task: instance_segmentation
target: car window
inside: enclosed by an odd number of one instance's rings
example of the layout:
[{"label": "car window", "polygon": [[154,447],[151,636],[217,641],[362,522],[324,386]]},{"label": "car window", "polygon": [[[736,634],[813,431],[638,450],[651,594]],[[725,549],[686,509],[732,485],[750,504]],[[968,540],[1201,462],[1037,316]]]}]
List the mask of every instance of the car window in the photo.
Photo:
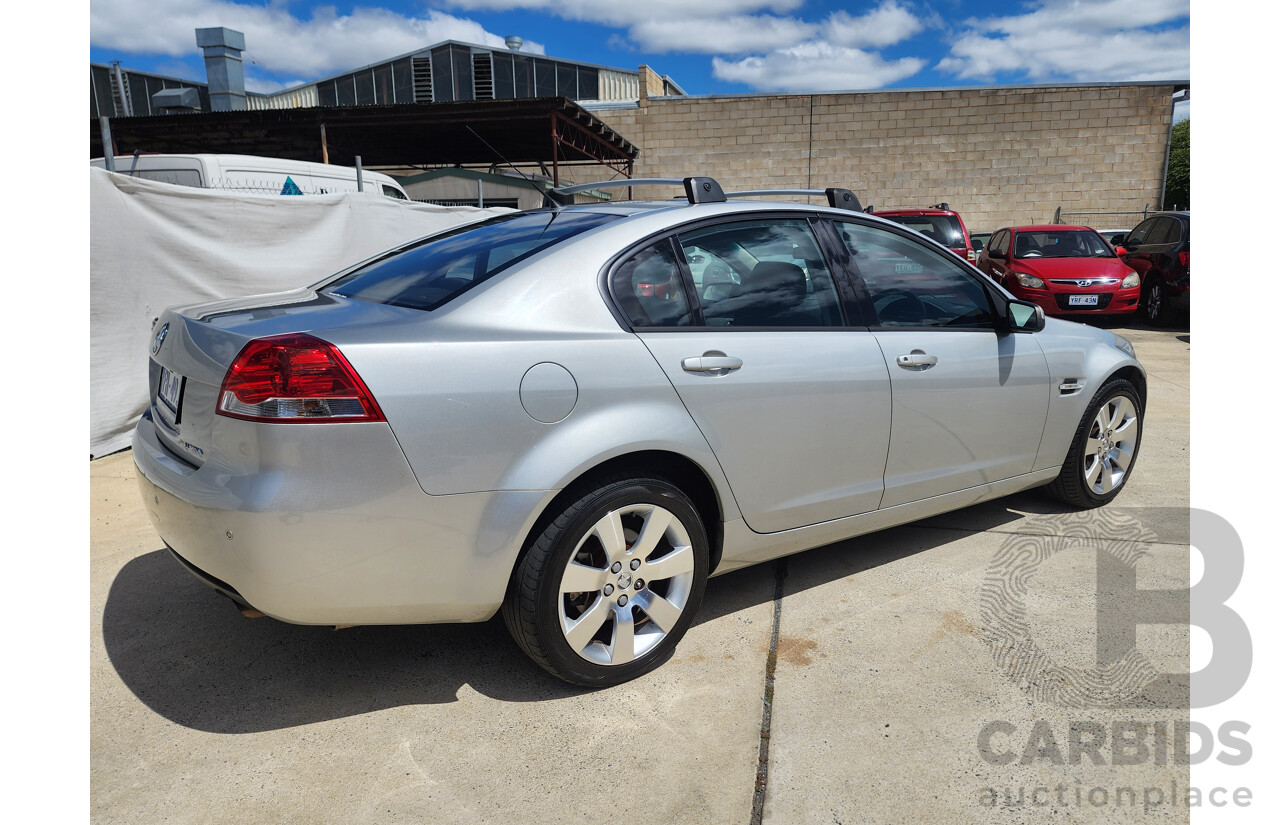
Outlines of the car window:
[{"label": "car window", "polygon": [[1137,226],[1128,236],[1127,241],[1127,246],[1136,246],[1146,242],[1146,237],[1151,231],[1157,220],[1153,218],[1144,221]]},{"label": "car window", "polygon": [[965,242],[959,219],[952,215],[921,215],[917,216],[897,215],[884,215],[887,219],[908,227],[943,245],[954,248],[965,248]]},{"label": "car window", "polygon": [[988,257],[995,255],[1007,255],[1007,250],[1009,235],[1008,230],[999,230],[992,239],[988,247]]},{"label": "car window", "polygon": [[856,273],[866,286],[880,327],[994,328],[994,318],[986,291],[964,271],[960,263],[912,240],[878,228],[838,221],[837,228],[851,255]]},{"label": "car window", "polygon": [[406,249],[374,261],[320,287],[322,291],[357,299],[427,310],[438,308],[466,290],[511,266],[576,235],[617,219],[616,215],[567,211],[520,213],[500,216],[480,223],[458,227],[428,238]]},{"label": "car window", "polygon": [[1167,244],[1176,242],[1179,238],[1179,229],[1176,219],[1166,217],[1159,220],[1148,239],[1146,243],[1157,244]]},{"label": "car window", "polygon": [[1014,257],[1019,259],[1046,258],[1114,257],[1114,251],[1093,230],[1044,230],[1040,231],[1022,231],[1017,234],[1014,246]]},{"label": "car window", "polygon": [[679,243],[692,271],[694,258],[703,259],[701,274],[693,276],[698,290],[697,298],[707,326],[730,327],[813,327],[842,326],[843,318],[830,270],[808,222],[804,219],[743,221],[719,224],[680,234]]},{"label": "car window", "polygon": [[669,238],[642,250],[627,259],[615,269],[611,277],[611,291],[634,328],[690,326],[692,322],[689,304],[684,292],[679,267]]},{"label": "car window", "polygon": [[383,195],[392,198],[402,200],[407,200],[406,196],[401,192],[393,187],[384,184],[381,186]]}]

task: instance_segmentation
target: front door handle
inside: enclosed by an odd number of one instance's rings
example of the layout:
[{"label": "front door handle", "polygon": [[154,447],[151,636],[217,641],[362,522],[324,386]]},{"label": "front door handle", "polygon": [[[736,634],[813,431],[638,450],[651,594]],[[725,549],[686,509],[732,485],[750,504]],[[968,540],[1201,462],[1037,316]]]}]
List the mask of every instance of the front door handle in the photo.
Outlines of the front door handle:
[{"label": "front door handle", "polygon": [[896,360],[898,366],[906,369],[917,370],[924,370],[937,364],[938,360],[937,356],[929,355],[920,350],[914,350],[909,354],[903,355],[899,355]]},{"label": "front door handle", "polygon": [[707,372],[730,371],[738,369],[743,366],[743,361],[739,358],[721,355],[705,355],[697,357],[688,357],[681,360],[682,369],[689,372]]}]

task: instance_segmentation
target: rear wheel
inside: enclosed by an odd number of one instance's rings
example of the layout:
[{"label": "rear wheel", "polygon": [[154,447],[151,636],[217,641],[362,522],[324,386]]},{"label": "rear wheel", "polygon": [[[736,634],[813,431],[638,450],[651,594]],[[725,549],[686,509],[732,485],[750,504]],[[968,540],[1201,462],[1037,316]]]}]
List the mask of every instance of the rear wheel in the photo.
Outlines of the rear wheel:
[{"label": "rear wheel", "polygon": [[1163,285],[1158,277],[1149,277],[1144,285],[1141,302],[1141,311],[1144,319],[1152,325],[1161,326],[1166,322],[1167,311],[1163,293]]},{"label": "rear wheel", "polygon": [[564,508],[536,539],[515,570],[502,611],[507,627],[521,648],[545,670],[571,683],[593,687],[614,686],[653,670],[667,660],[690,625],[704,593],[709,563],[708,543],[703,523],[689,498],[670,482],[658,478],[608,479]]},{"label": "rear wheel", "polygon": [[1129,381],[1118,379],[1108,383],[1096,393],[1079,426],[1059,476],[1045,488],[1053,497],[1077,507],[1090,508],[1105,505],[1117,496],[1129,478],[1140,447],[1142,423],[1141,405],[1135,388]]}]

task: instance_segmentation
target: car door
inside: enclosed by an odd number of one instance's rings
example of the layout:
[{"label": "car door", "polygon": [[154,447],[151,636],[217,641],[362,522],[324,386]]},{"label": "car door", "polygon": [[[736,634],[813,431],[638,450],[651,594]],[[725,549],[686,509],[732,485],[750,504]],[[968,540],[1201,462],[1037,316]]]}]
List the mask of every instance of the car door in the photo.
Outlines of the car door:
[{"label": "car door", "polygon": [[[775,532],[875,510],[881,499],[890,425],[889,376],[877,343],[839,294],[809,220],[793,212],[777,217],[722,221],[692,228],[639,250],[611,270],[610,292],[666,374],[719,461],[748,527],[757,532]],[[686,261],[696,256],[731,268],[728,279],[704,282],[696,289]]]},{"label": "car door", "polygon": [[979,268],[993,280],[998,283],[1003,283],[1007,272],[1007,258],[1011,233],[1009,229],[1003,229],[994,234],[980,257]]},{"label": "car door", "polygon": [[885,473],[882,509],[949,493],[1031,472],[1043,432],[1050,394],[1047,362],[1034,335],[998,334],[991,298],[975,274],[951,256],[884,227],[841,220],[834,225],[849,254],[849,270],[863,299],[863,314],[881,348],[890,377],[892,394],[891,435]]},{"label": "car door", "polygon": [[1151,268],[1151,250],[1148,244],[1148,238],[1151,237],[1159,219],[1154,217],[1143,221],[1130,232],[1123,245],[1126,251],[1122,258],[1125,264],[1134,269],[1139,275],[1144,277]]}]

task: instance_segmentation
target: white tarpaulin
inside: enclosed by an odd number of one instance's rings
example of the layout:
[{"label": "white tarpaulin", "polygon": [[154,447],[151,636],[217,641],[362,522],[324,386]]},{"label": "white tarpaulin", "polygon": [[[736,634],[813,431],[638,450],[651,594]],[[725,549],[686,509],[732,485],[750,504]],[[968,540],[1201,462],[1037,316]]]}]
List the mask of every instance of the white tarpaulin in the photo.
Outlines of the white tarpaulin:
[{"label": "white tarpaulin", "polygon": [[293,197],[229,193],[148,181],[90,168],[91,366],[91,458],[128,447],[132,430],[147,405],[147,371],[153,321],[166,306],[291,289],[309,284],[391,247],[446,228],[511,210],[432,206],[367,195],[345,194]]}]

